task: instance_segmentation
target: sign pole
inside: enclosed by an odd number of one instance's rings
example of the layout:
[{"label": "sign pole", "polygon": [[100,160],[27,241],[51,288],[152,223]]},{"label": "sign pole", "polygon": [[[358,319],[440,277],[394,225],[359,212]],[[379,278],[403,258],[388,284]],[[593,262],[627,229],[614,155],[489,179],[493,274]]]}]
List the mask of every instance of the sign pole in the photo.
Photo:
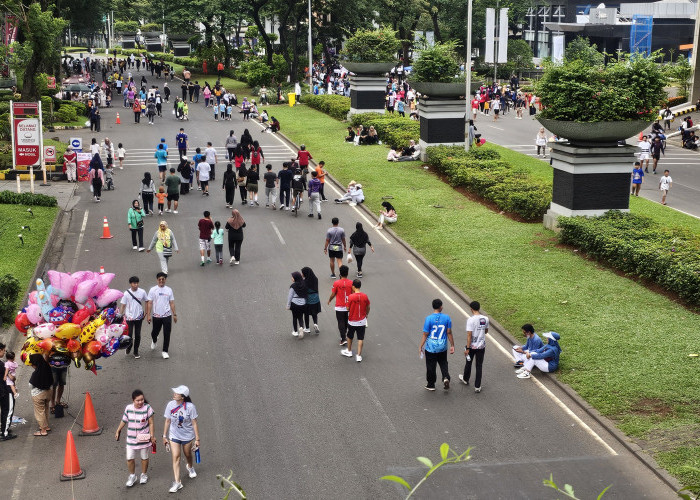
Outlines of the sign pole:
[{"label": "sign pole", "polygon": [[10,102],[10,123],[12,138],[12,167],[16,174],[17,193],[21,193],[20,178],[16,171],[16,165],[15,144],[15,140],[14,111],[14,107],[12,99]]},{"label": "sign pole", "polygon": [[30,191],[33,195],[35,193],[34,184],[34,167],[32,166],[30,166],[29,174],[30,178]]},{"label": "sign pole", "polygon": [[[40,166],[42,170],[42,175],[43,181],[40,185],[43,187],[51,185],[47,181],[46,165],[44,157],[43,128],[42,103],[39,99],[39,122],[40,144],[40,153],[41,151],[40,160]],[[53,103],[53,99],[51,99],[51,103]]]}]

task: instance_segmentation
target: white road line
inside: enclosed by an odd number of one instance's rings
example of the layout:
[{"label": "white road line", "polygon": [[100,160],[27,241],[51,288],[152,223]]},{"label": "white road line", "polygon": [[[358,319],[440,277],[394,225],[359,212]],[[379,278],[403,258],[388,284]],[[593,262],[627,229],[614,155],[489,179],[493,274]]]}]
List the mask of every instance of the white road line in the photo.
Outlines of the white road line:
[{"label": "white road line", "polygon": [[[535,381],[536,385],[541,388],[550,399],[561,408],[592,437],[603,445],[610,454],[615,456],[619,454],[611,447],[594,431],[571,410],[555,395],[552,392],[533,376],[531,378]],[[429,283],[436,289],[442,293],[446,291],[442,289],[409,259],[407,262],[416,271]],[[511,353],[494,339],[491,344],[495,345],[508,359],[512,359]],[[465,310],[460,307],[449,295],[445,295],[446,300],[450,302],[455,308],[467,317],[469,317]]]},{"label": "white road line", "polygon": [[81,229],[78,240],[73,260],[71,266],[71,273],[75,272],[80,251],[82,246],[82,242],[84,237],[89,213],[89,209],[86,209],[85,211]]},{"label": "white road line", "polygon": [[27,465],[24,465],[19,467],[16,478],[11,500],[19,500],[21,496],[21,491],[27,469]]},{"label": "white road line", "polygon": [[487,124],[487,126],[488,126],[495,129],[502,131],[505,131],[505,129],[498,127],[494,125]]},{"label": "white road line", "polygon": [[276,234],[282,245],[284,245],[286,244],[277,226],[274,221],[270,221],[271,224]]},{"label": "white road line", "polygon": [[371,387],[368,381],[364,376],[360,380],[369,393],[370,398],[374,404],[378,409],[386,421],[387,424],[391,433],[397,433],[396,429],[388,416],[376,394]]}]

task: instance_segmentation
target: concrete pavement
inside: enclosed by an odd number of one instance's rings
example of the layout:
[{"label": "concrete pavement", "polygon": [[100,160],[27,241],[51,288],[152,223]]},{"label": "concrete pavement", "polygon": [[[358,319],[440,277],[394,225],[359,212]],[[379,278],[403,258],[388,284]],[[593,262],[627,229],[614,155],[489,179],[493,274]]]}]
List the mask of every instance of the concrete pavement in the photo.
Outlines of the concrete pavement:
[{"label": "concrete pavement", "polygon": [[[174,291],[180,321],[174,327],[169,360],[148,349],[149,326],[144,325],[141,360],[120,353],[98,362],[103,368],[95,375],[82,369],[70,368],[67,419],[53,419],[49,438],[33,438],[29,431],[34,428],[28,389],[22,390],[16,413],[30,422],[18,430],[20,438],[4,444],[0,480],[11,498],[30,498],[51,492],[81,498],[166,498],[172,475],[170,461],[160,444],[151,464],[149,484],[125,488],[124,442],[115,442],[113,435],[132,389],[141,388],[156,412],[156,435],[162,433],[162,411],[170,397],[170,388],[185,382],[200,413],[202,459],[196,480],[185,479],[182,493],[203,498],[221,497],[216,475],[230,471],[252,498],[401,498],[402,490],[377,478],[390,472],[404,475],[413,485],[425,471],[414,458],[421,455],[437,459],[439,444],[445,441],[460,451],[473,446],[472,461],[436,472],[417,496],[423,498],[556,498],[541,482],[552,473],[558,482],[572,484],[580,497],[591,497],[612,483],[608,498],[675,498],[675,494],[617,439],[544,375],[532,380],[516,380],[508,353],[510,341],[498,335],[489,335],[482,394],[460,384],[456,376],[465,363],[461,354],[450,355],[451,390],[425,392],[425,364],[418,357],[421,327],[434,297],[444,298],[445,312],[452,317],[458,354],[465,341],[465,297],[450,290],[419,260],[388,235],[370,230],[366,215],[356,208],[323,203],[323,221],[303,216],[257,207],[240,207],[247,224],[240,266],[199,266],[196,223],[205,209],[222,222],[228,217],[220,182],[224,167],[219,163],[209,198],[196,191],[181,197],[180,214],[165,214],[182,250],[171,259],[168,283]],[[116,191],[104,192],[101,204],[92,203],[87,184],[80,185],[56,268],[62,271],[105,268],[117,275],[112,287],[125,289],[128,276],[139,275],[144,289],[154,286],[158,263],[156,255],[132,252],[125,213],[138,192],[142,171],[157,172],[152,153],[161,136],[174,148],[174,137],[181,124],[168,113],[154,125],[111,125],[114,111],[105,110],[102,134],[127,147],[126,169],[115,174]],[[325,305],[331,286],[323,243],[332,216],[339,217],[348,237],[357,220],[363,222],[377,251],[366,259],[363,288],[372,302],[363,363],[340,356],[333,308]],[[323,310],[319,319],[321,333],[299,340],[291,337],[291,314],[283,308],[291,273],[309,264],[319,277]],[[220,148],[231,127],[239,134],[247,126],[277,171],[292,151],[274,135],[262,133],[255,123],[213,122],[209,111],[191,105],[191,122],[183,122],[192,147],[211,141]],[[58,483],[66,434],[79,410],[86,389],[92,393],[103,435],[77,438],[76,447],[88,479],[71,483]],[[114,240],[100,240],[103,215],[109,217]],[[146,221],[145,238],[150,239],[161,216]],[[18,385],[24,388],[30,371],[22,367]]]}]

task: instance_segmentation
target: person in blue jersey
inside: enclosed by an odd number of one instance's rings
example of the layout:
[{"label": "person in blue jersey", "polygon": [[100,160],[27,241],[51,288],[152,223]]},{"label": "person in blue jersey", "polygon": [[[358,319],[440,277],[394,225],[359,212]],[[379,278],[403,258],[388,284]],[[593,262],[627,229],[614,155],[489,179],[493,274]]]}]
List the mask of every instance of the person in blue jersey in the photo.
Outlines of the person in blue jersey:
[{"label": "person in blue jersey", "polygon": [[444,389],[448,391],[450,384],[450,376],[448,370],[447,354],[448,350],[447,342],[450,342],[449,353],[453,354],[455,350],[451,327],[452,327],[451,318],[447,315],[442,313],[443,303],[439,298],[432,301],[433,313],[426,317],[424,324],[421,343],[419,351],[420,356],[425,355],[427,384],[424,388],[429,391],[435,391],[436,373],[436,365],[440,366],[441,374],[443,379]]},{"label": "person in blue jersey", "polygon": [[512,353],[514,357],[514,368],[521,368],[527,358],[526,355],[529,352],[534,352],[539,349],[544,345],[539,336],[535,333],[533,325],[528,323],[521,327],[523,334],[526,338],[526,344],[519,346],[520,345],[513,346]]},{"label": "person in blue jersey", "polygon": [[560,335],[555,332],[547,332],[542,335],[548,339],[547,344],[533,352],[527,354],[523,368],[516,371],[517,377],[524,379],[530,378],[532,369],[535,367],[539,368],[542,372],[552,372],[557,370],[562,349],[559,345]]}]

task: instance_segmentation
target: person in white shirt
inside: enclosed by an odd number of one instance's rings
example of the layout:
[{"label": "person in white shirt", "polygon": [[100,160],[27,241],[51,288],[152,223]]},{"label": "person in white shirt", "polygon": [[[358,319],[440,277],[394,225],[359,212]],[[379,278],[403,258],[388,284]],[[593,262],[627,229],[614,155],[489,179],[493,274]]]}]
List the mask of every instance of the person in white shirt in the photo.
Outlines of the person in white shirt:
[{"label": "person in white shirt", "polygon": [[151,350],[155,349],[161,329],[163,329],[163,339],[162,356],[165,360],[169,358],[168,351],[172,326],[172,322],[177,323],[177,315],[175,309],[173,290],[165,285],[167,275],[160,271],[157,275],[157,285],[150,289],[147,296],[146,318],[149,325],[153,320]]},{"label": "person in white shirt", "polygon": [[202,192],[202,196],[209,196],[208,185],[210,178],[211,165],[207,162],[202,160],[198,163],[196,168],[198,173],[198,178]]},{"label": "person in white shirt", "polygon": [[661,201],[662,205],[666,205],[666,199],[668,192],[672,186],[672,179],[669,174],[669,170],[668,169],[664,171],[664,175],[660,178],[659,183],[659,188],[662,194],[662,198]]},{"label": "person in white shirt", "polygon": [[[639,157],[640,164],[645,167],[645,170],[648,174],[648,169],[650,156],[651,144],[649,141],[647,136],[643,136],[641,141],[639,142],[637,146],[640,150]],[[644,163],[646,160],[646,166]]]},{"label": "person in white shirt", "polygon": [[129,280],[130,288],[125,291],[120,303],[119,310],[119,314],[124,316],[128,326],[128,330],[132,340],[132,345],[127,348],[126,353],[128,355],[133,347],[134,353],[134,359],[140,359],[139,351],[140,339],[142,322],[145,316],[145,309],[147,300],[147,295],[145,291],[139,287],[139,278],[133,275]]},{"label": "person in white shirt", "polygon": [[216,149],[213,147],[211,142],[207,142],[207,147],[204,152],[206,161],[210,166],[210,174],[207,180],[215,181],[215,167],[217,162],[217,158]]},{"label": "person in white shirt", "polygon": [[466,365],[465,363],[464,373],[459,375],[459,378],[463,384],[468,385],[471,373],[471,369],[472,361],[476,361],[475,393],[481,393],[482,366],[485,352],[485,336],[488,332],[489,328],[489,319],[480,313],[480,304],[477,300],[470,303],[471,315],[467,321],[466,329],[467,331],[467,344],[465,348]]}]

